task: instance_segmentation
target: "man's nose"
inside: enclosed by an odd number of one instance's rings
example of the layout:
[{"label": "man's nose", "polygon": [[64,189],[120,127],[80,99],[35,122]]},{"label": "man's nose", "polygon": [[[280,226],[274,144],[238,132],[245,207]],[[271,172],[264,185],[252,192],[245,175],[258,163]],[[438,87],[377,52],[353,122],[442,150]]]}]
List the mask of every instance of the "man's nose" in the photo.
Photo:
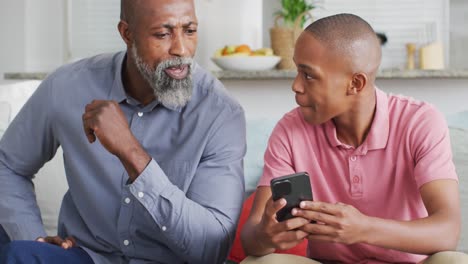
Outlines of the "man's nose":
[{"label": "man's nose", "polygon": [[296,93],[304,93],[304,89],[302,83],[299,79],[299,75],[297,75],[294,80],[292,86],[292,91]]},{"label": "man's nose", "polygon": [[185,40],[181,33],[174,33],[169,53],[174,56],[183,57],[186,55],[186,48]]}]

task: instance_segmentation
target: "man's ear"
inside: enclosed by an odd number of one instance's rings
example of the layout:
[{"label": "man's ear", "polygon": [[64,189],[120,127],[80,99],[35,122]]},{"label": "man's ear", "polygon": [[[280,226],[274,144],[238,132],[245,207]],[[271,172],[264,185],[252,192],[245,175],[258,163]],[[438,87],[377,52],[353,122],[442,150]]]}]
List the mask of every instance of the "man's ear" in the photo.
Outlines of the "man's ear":
[{"label": "man's ear", "polygon": [[120,22],[118,24],[118,30],[121,36],[121,37],[128,47],[129,46],[133,43],[133,37],[128,24],[126,21],[120,20]]},{"label": "man's ear", "polygon": [[368,79],[367,75],[363,73],[355,73],[352,78],[349,86],[347,91],[348,95],[355,95],[361,92],[365,87],[367,83]]}]

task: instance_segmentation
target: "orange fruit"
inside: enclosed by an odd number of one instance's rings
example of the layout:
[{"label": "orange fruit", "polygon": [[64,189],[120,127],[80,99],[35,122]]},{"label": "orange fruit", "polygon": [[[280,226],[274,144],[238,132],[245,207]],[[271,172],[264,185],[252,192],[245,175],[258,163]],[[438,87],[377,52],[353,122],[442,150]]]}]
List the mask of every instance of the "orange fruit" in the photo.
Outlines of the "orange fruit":
[{"label": "orange fruit", "polygon": [[251,49],[248,45],[244,44],[242,45],[240,45],[236,47],[235,52],[236,53],[249,53],[249,54],[251,53]]}]

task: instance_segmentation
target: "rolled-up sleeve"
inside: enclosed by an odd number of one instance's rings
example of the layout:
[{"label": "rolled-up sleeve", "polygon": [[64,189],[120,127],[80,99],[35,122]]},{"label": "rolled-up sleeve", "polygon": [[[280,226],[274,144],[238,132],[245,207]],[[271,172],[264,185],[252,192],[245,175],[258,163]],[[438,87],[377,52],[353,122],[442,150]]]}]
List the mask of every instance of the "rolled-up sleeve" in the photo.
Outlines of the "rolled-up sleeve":
[{"label": "rolled-up sleeve", "polygon": [[163,231],[169,248],[175,252],[181,252],[183,257],[191,263],[222,263],[226,258],[234,237],[238,218],[242,207],[244,189],[243,160],[246,151],[245,118],[243,110],[240,108],[219,118],[217,125],[207,137],[209,138],[203,157],[198,165],[194,177],[186,194],[172,183],[155,160],[151,161],[143,172],[129,187],[131,192],[152,216],[157,226]]}]

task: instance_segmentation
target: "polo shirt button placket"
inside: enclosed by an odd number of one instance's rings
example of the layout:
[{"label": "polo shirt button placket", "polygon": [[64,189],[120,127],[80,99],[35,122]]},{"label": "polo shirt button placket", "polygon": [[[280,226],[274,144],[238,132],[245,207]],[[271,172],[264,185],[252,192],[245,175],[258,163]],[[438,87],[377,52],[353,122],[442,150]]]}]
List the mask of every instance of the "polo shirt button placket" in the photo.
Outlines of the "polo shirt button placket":
[{"label": "polo shirt button placket", "polygon": [[360,181],[359,176],[355,175],[353,178],[353,184],[357,184],[356,185],[360,183]]},{"label": "polo shirt button placket", "polygon": [[361,196],[362,194],[363,189],[362,184],[362,180],[359,174],[356,174],[360,171],[358,169],[356,172],[357,167],[359,167],[358,158],[356,155],[353,155],[349,157],[350,165],[350,172],[351,190],[352,196]]}]

